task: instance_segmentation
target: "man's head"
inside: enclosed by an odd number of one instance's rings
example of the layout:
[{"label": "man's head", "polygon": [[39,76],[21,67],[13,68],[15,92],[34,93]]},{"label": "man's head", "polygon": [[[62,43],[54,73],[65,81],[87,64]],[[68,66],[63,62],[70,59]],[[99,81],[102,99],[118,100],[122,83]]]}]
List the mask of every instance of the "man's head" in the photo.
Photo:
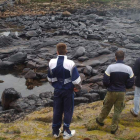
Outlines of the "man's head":
[{"label": "man's head", "polygon": [[66,44],[62,43],[58,43],[60,44],[57,44],[57,54],[60,55],[66,55],[67,51],[67,47]]},{"label": "man's head", "polygon": [[116,59],[117,60],[124,60],[124,55],[125,55],[123,51],[120,50],[115,53]]}]

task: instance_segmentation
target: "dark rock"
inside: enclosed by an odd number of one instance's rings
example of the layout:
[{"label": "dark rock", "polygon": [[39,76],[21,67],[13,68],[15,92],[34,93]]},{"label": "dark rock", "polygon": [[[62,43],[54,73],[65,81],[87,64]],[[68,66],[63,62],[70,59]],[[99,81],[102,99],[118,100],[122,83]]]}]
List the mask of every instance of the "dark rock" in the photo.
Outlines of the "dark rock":
[{"label": "dark rock", "polygon": [[98,75],[98,70],[92,69],[91,74],[93,76]]},{"label": "dark rock", "polygon": [[113,36],[108,36],[108,42],[113,43],[115,41],[115,37]]},{"label": "dark rock", "polygon": [[109,49],[110,51],[115,52],[119,49],[118,48],[117,46],[111,46]]},{"label": "dark rock", "polygon": [[27,54],[25,53],[19,52],[11,56],[10,57],[8,61],[15,63],[21,63],[25,61],[27,57]]},{"label": "dark rock", "polygon": [[5,109],[9,109],[10,103],[18,99],[19,98],[21,98],[21,94],[18,92],[13,88],[7,88],[9,89],[5,89],[3,93],[1,98],[2,100],[2,107]]},{"label": "dark rock", "polygon": [[102,40],[102,39],[101,35],[97,34],[88,34],[87,37],[87,39],[91,39]]},{"label": "dark rock", "polygon": [[88,101],[91,102],[97,101],[101,98],[100,97],[98,93],[89,93],[82,95],[90,100]]},{"label": "dark rock", "polygon": [[91,77],[91,78],[86,80],[87,83],[95,83],[101,81],[103,78],[103,76],[99,75],[98,75]]},{"label": "dark rock", "polygon": [[1,62],[0,63],[0,69],[8,69],[13,67],[14,65],[14,63],[12,62],[7,61],[3,61]]},{"label": "dark rock", "polygon": [[87,75],[91,75],[92,71],[92,67],[90,66],[86,66],[83,71],[84,74]]},{"label": "dark rock", "polygon": [[82,62],[83,62],[89,59],[88,57],[82,56],[83,57],[79,57],[78,60]]},{"label": "dark rock", "polygon": [[0,36],[0,48],[6,47],[12,44],[13,41],[11,37],[9,35],[8,37],[4,36]]},{"label": "dark rock", "polygon": [[136,35],[132,40],[136,43],[140,43],[140,36],[138,35]]},{"label": "dark rock", "polygon": [[41,99],[52,98],[53,95],[52,92],[42,92],[44,93],[40,93],[39,96]]},{"label": "dark rock", "polygon": [[33,37],[37,37],[39,35],[35,32],[37,31],[29,31],[24,35],[27,35],[25,36],[29,38]]},{"label": "dark rock", "polygon": [[107,49],[104,49],[97,52],[101,55],[106,54],[110,54],[112,52]]},{"label": "dark rock", "polygon": [[89,92],[91,93],[98,93],[100,97],[101,101],[102,100],[105,98],[107,91],[106,89],[100,89],[94,90],[94,89]]},{"label": "dark rock", "polygon": [[36,62],[30,61],[29,61],[26,66],[28,67],[26,68],[29,68],[34,69],[36,66]]},{"label": "dark rock", "polygon": [[125,48],[133,50],[139,50],[140,48],[140,44],[128,44],[124,46],[126,47]]},{"label": "dark rock", "polygon": [[22,72],[24,74],[28,72],[28,71],[32,69],[29,68],[24,68]]},{"label": "dark rock", "polygon": [[88,103],[89,101],[89,99],[85,97],[77,97],[75,98],[74,99],[74,105],[77,105],[81,103]]},{"label": "dark rock", "polygon": [[100,65],[102,63],[98,60],[94,60],[94,62],[93,60],[91,65],[90,63],[90,66],[95,67]]},{"label": "dark rock", "polygon": [[95,18],[96,22],[101,22],[105,20],[103,18],[98,16],[98,17]]},{"label": "dark rock", "polygon": [[39,97],[34,94],[33,94],[26,97],[30,100],[35,100],[36,101]]},{"label": "dark rock", "polygon": [[47,106],[52,107],[53,107],[53,100],[52,100],[48,98],[46,101],[46,104],[45,102],[44,107],[49,107]]},{"label": "dark rock", "polygon": [[13,102],[11,102],[10,107],[12,109],[14,109],[18,112],[26,112],[27,111],[28,113],[27,108],[28,110],[30,105],[27,103],[27,99],[25,98],[21,98]]},{"label": "dark rock", "polygon": [[76,51],[74,55],[75,59],[76,58],[83,56],[85,53],[85,48],[83,47],[79,47]]},{"label": "dark rock", "polygon": [[36,73],[32,70],[28,71],[25,75],[25,78],[28,79],[32,79],[36,78]]}]

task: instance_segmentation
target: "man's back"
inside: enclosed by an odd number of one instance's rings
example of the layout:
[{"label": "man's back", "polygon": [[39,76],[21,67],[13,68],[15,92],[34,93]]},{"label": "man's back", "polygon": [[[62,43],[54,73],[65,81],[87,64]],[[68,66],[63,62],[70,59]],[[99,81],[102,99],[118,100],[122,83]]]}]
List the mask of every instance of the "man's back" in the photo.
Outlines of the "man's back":
[{"label": "man's back", "polygon": [[130,88],[131,86],[132,84],[133,86],[133,81],[132,76],[133,78],[133,72],[131,68],[131,67],[128,66],[123,63],[123,61],[118,61],[116,62],[118,63],[109,65],[105,73],[104,79],[103,81],[105,86],[108,87],[108,91],[125,91],[126,88]]},{"label": "man's back", "polygon": [[75,63],[71,60],[67,59],[67,56],[60,55],[55,59],[51,59],[51,60],[49,64],[50,72],[48,75],[50,78],[51,83],[52,81],[52,86],[56,89],[72,89],[74,88],[74,84],[78,84],[81,80],[79,76],[79,74],[76,67],[75,68]]},{"label": "man's back", "polygon": [[136,75],[135,85],[138,87],[140,87],[140,58],[138,58],[135,63],[133,69],[135,77]]}]

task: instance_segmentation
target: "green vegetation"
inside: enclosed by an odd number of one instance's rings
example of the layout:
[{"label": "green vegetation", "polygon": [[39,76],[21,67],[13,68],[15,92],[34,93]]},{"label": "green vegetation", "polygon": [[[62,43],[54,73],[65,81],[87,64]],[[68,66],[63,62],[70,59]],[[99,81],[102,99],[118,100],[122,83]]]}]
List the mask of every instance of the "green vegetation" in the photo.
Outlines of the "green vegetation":
[{"label": "green vegetation", "polygon": [[115,2],[119,2],[123,0],[78,0],[79,3],[90,3],[94,2],[103,3]]},{"label": "green vegetation", "polygon": [[6,138],[0,137],[0,140],[6,140]]}]

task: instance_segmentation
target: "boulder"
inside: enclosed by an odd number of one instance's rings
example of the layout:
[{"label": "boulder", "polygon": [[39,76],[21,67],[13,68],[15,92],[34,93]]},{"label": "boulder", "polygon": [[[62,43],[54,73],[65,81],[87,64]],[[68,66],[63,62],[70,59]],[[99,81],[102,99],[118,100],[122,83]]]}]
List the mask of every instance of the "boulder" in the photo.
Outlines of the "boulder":
[{"label": "boulder", "polygon": [[29,68],[24,68],[22,72],[24,74],[28,72],[28,71],[32,69]]},{"label": "boulder", "polygon": [[28,79],[32,79],[36,78],[36,74],[33,70],[29,70],[25,75],[25,78]]},{"label": "boulder", "polygon": [[36,66],[36,62],[30,61],[27,63],[27,68],[29,68],[34,69]]},{"label": "boulder", "polygon": [[85,48],[83,47],[79,47],[76,51],[74,55],[75,59],[76,58],[83,56],[85,53]]},{"label": "boulder", "polygon": [[77,59],[82,62],[83,62],[89,59],[88,57],[84,56],[80,57]]},{"label": "boulder", "polygon": [[41,99],[52,98],[53,95],[52,92],[42,92],[44,93],[40,93],[39,96]]},{"label": "boulder", "polygon": [[140,43],[140,36],[138,35],[136,35],[132,40],[136,43]]},{"label": "boulder", "polygon": [[9,109],[10,103],[18,99],[19,98],[21,98],[21,94],[18,92],[13,88],[9,88],[7,89],[6,89],[3,91],[1,99],[2,99],[2,105],[3,109]]},{"label": "boulder", "polygon": [[19,52],[11,56],[10,57],[8,60],[9,62],[18,63],[22,63],[26,60],[27,56],[27,54],[25,53]]},{"label": "boulder", "polygon": [[36,37],[39,35],[35,32],[37,31],[27,31],[29,32],[25,32],[27,33],[25,34],[27,38]]},{"label": "boulder", "polygon": [[102,75],[97,75],[95,76],[94,76],[86,80],[87,83],[95,83],[101,81],[102,81],[103,77]]},{"label": "boulder", "polygon": [[87,75],[91,75],[92,71],[92,67],[90,66],[86,66],[83,71],[84,74]]},{"label": "boulder", "polygon": [[14,63],[12,62],[7,61],[4,61],[0,62],[0,69],[8,69],[14,66]]},{"label": "boulder", "polygon": [[88,101],[91,102],[97,101],[101,98],[100,97],[98,93],[89,93],[82,95],[90,100]]}]

